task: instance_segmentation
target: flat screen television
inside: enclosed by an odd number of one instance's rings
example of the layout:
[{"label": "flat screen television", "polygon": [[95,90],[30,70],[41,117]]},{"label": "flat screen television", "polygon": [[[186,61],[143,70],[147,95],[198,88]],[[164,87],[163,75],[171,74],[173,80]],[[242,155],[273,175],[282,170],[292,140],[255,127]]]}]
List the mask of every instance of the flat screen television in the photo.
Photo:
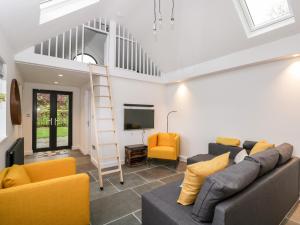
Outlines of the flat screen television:
[{"label": "flat screen television", "polygon": [[124,128],[125,130],[142,129],[150,129],[154,128],[154,110],[152,109],[124,109]]}]

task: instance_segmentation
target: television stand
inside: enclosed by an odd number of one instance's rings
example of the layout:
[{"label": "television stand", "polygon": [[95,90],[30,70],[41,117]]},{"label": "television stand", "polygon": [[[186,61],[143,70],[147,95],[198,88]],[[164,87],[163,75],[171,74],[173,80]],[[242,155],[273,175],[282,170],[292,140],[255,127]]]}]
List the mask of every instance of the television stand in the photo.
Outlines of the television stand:
[{"label": "television stand", "polygon": [[125,162],[127,166],[132,167],[133,167],[145,164],[146,163],[147,155],[147,146],[142,144],[137,144],[139,145],[131,145],[125,146]]}]

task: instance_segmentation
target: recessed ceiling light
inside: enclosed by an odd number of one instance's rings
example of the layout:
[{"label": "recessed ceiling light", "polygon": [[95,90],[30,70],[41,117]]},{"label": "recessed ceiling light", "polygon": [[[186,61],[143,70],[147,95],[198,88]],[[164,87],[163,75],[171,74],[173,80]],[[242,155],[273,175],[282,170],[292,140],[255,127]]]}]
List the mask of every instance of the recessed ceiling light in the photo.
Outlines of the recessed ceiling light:
[{"label": "recessed ceiling light", "polygon": [[55,81],[53,83],[57,85],[59,82]]},{"label": "recessed ceiling light", "polygon": [[58,74],[58,77],[63,77],[63,74]]}]

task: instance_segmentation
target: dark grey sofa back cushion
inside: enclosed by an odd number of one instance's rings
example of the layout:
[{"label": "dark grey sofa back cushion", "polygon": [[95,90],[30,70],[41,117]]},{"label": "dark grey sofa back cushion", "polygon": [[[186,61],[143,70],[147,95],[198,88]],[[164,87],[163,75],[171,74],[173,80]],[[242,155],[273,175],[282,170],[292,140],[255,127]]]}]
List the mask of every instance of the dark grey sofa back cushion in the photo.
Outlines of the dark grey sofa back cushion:
[{"label": "dark grey sofa back cushion", "polygon": [[250,151],[254,146],[257,142],[255,141],[248,141],[246,140],[243,144],[243,148],[247,150],[248,151]]},{"label": "dark grey sofa back cushion", "polygon": [[275,148],[278,151],[279,155],[279,159],[277,165],[278,166],[285,164],[285,163],[291,159],[293,152],[293,146],[287,143],[284,143],[280,145]]},{"label": "dark grey sofa back cushion", "polygon": [[271,149],[265,150],[265,151],[254,154],[250,156],[245,157],[245,160],[252,161],[254,161],[260,164],[260,169],[259,176],[261,176],[265,174],[274,169],[277,164],[279,157],[279,153],[273,148]]},{"label": "dark grey sofa back cushion", "polygon": [[217,155],[221,155],[225,153],[230,152],[230,158],[232,159],[236,158],[235,157],[242,149],[241,147],[231,146],[218,144],[216,143],[209,143],[209,147],[208,145],[209,151],[208,149],[209,154],[219,156]]},{"label": "dark grey sofa back cushion", "polygon": [[208,222],[212,221],[214,215],[214,211],[217,204],[223,200],[239,192],[245,188],[255,180],[259,174],[260,166],[257,162],[244,160],[240,163],[232,166],[207,178],[196,200],[195,204],[193,208],[192,215],[193,219],[198,222]]}]

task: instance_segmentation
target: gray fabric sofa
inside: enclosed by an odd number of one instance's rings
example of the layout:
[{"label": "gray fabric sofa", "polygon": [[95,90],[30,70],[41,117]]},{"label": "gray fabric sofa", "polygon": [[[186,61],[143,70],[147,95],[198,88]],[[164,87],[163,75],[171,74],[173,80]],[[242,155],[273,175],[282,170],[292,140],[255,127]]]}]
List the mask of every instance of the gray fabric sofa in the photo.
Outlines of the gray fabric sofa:
[{"label": "gray fabric sofa", "polygon": [[[257,178],[253,183],[237,194],[217,204],[214,211],[213,221],[208,223],[202,222],[196,222],[192,217],[193,205],[189,206],[182,206],[176,202],[181,190],[180,185],[183,180],[168,184],[152,191],[142,195],[142,219],[143,225],[279,225],[293,205],[299,200],[299,176],[300,162],[298,158],[293,158],[284,164],[277,167],[263,176]],[[201,155],[188,159],[189,164],[199,161],[207,160],[219,154],[214,151],[214,147],[210,146],[209,155]],[[231,157],[232,159],[235,154],[235,150]]]}]

